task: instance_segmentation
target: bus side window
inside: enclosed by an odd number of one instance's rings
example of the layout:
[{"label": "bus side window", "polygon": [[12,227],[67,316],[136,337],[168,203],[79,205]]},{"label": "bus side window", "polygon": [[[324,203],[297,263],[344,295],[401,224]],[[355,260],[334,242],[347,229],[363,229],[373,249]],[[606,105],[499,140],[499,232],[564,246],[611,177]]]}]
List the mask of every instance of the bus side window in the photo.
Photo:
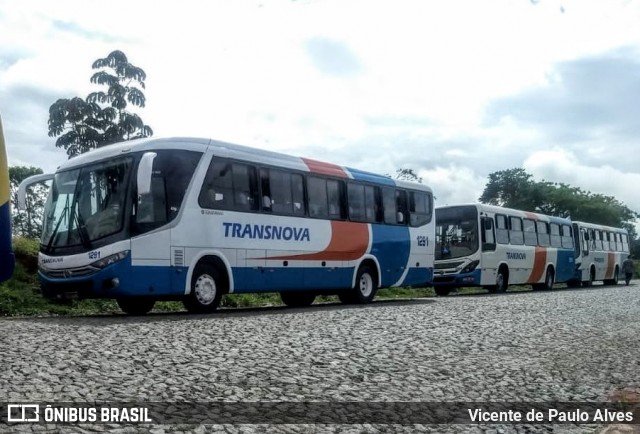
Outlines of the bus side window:
[{"label": "bus side window", "polygon": [[550,223],[550,243],[551,247],[553,247],[557,248],[562,246],[561,238],[560,233],[560,225],[556,223]]},{"label": "bus side window", "polygon": [[350,221],[365,221],[365,196],[364,185],[349,182],[347,186],[348,208],[348,213]]},{"label": "bus side window", "polygon": [[573,239],[571,231],[571,226],[567,225],[562,225],[561,230],[561,246],[564,248],[574,248],[573,241]]},{"label": "bus side window", "polygon": [[322,218],[328,218],[327,190],[327,183],[325,179],[314,177],[307,177],[307,192],[309,212],[309,217]]},{"label": "bus side window", "polygon": [[524,235],[522,229],[522,220],[518,217],[513,217],[513,216],[509,218],[510,231],[509,229],[509,238],[511,244],[520,245],[524,244]]},{"label": "bus side window", "polygon": [[384,222],[388,224],[397,224],[396,210],[395,191],[393,188],[387,187],[381,187],[382,197],[382,201],[384,218]]},{"label": "bus side window", "polygon": [[403,190],[396,190],[396,210],[397,216],[396,223],[398,224],[407,225],[407,192]]},{"label": "bus side window", "polygon": [[538,243],[540,246],[547,247],[550,245],[550,239],[548,225],[546,222],[538,221],[536,223],[536,229],[538,236]]},{"label": "bus side window", "polygon": [[430,199],[426,192],[409,191],[409,202],[410,222],[411,226],[421,226],[429,222],[431,218],[430,211]]},{"label": "bus side window", "polygon": [[507,221],[506,216],[502,215],[495,215],[496,229],[496,241],[501,244],[509,244],[509,234]]},{"label": "bus side window", "polygon": [[344,187],[344,182],[332,179],[328,179],[327,182],[327,192],[328,206],[329,218],[338,220],[345,219],[345,208],[344,204],[345,200]]},{"label": "bus side window", "polygon": [[524,237],[524,241],[525,245],[534,246],[538,244],[535,226],[535,222],[530,219],[524,219],[523,222]]}]

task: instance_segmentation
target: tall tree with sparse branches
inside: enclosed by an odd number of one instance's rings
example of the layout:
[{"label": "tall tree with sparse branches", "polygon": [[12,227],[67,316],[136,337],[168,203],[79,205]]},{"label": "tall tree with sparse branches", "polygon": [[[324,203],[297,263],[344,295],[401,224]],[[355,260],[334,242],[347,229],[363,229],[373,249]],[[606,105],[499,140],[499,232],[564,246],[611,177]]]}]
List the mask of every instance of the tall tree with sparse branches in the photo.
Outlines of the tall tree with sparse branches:
[{"label": "tall tree with sparse branches", "polygon": [[49,137],[57,137],[56,146],[64,148],[70,158],[96,148],[122,141],[151,136],[153,132],[151,128],[143,122],[139,115],[128,110],[129,105],[141,108],[145,108],[146,100],[144,93],[146,74],[144,70],[130,63],[123,51],[112,51],[106,58],[97,59],[91,67],[96,71],[89,80],[94,84],[107,87],[106,91],[91,92],[85,99],[79,97],[58,99],[49,109]]}]

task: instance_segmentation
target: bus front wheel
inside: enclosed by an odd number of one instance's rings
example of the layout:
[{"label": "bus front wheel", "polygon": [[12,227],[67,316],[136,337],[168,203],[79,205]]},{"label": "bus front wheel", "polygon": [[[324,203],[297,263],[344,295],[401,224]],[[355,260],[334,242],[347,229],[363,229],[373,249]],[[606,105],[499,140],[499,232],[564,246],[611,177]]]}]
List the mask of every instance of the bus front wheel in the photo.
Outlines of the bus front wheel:
[{"label": "bus front wheel", "polygon": [[154,299],[143,297],[126,297],[124,298],[119,298],[116,300],[118,305],[122,311],[129,315],[144,315],[151,311],[155,303]]},{"label": "bus front wheel", "polygon": [[508,273],[504,267],[503,267],[498,270],[496,277],[496,283],[494,287],[492,292],[499,293],[503,293],[507,291],[508,285]]},{"label": "bus front wheel", "polygon": [[555,282],[555,276],[552,268],[548,267],[546,272],[545,279],[544,283],[540,283],[534,284],[532,285],[534,290],[552,290]]},{"label": "bus front wheel", "polygon": [[434,289],[437,296],[448,296],[451,291],[451,288],[443,287],[435,287]]},{"label": "bus front wheel", "polygon": [[191,290],[183,302],[186,309],[192,313],[206,313],[213,312],[218,306],[220,302],[222,294],[222,281],[217,269],[209,264],[200,264],[195,267],[191,281]]}]

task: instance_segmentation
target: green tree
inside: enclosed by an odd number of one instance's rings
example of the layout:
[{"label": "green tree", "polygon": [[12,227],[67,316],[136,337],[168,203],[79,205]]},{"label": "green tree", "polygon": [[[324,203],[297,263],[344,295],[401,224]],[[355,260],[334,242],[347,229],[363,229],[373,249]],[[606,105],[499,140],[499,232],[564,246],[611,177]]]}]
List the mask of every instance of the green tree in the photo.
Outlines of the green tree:
[{"label": "green tree", "polygon": [[489,175],[489,181],[479,199],[480,202],[512,208],[564,217],[569,217],[573,220],[626,228],[632,238],[636,238],[634,222],[640,215],[613,197],[600,194],[596,194],[562,183],[554,183],[546,181],[535,182],[532,176],[521,168],[516,168],[494,172]]},{"label": "green tree", "polygon": [[70,158],[96,148],[122,141],[152,136],[153,131],[138,115],[128,110],[129,105],[141,108],[145,108],[146,100],[144,93],[146,74],[144,70],[131,64],[123,52],[117,50],[112,52],[105,58],[97,59],[91,67],[96,71],[90,79],[92,83],[107,87],[106,91],[91,92],[85,99],[79,97],[59,99],[49,108],[49,137],[57,137],[56,146],[64,148]]},{"label": "green tree", "polygon": [[534,191],[535,184],[531,176],[522,167],[494,172],[489,175],[489,181],[485,187],[484,191],[479,200],[480,202],[499,206],[525,210],[534,210],[538,205],[540,193]]},{"label": "green tree", "polygon": [[21,182],[28,177],[43,173],[42,169],[34,167],[20,166],[9,167],[9,172],[11,196],[13,204],[11,212],[12,214],[12,230],[14,236],[21,236],[31,238],[40,238],[42,229],[42,219],[44,206],[49,188],[43,183],[31,186],[27,191],[26,199],[27,205],[26,210],[18,210],[17,206],[18,198],[18,187]]}]

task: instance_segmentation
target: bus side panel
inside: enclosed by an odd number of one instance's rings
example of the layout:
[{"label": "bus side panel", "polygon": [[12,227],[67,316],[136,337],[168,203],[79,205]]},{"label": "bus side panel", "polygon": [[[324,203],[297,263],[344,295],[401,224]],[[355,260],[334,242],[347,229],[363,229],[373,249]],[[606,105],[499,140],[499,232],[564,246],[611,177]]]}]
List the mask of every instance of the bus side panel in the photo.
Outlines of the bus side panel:
[{"label": "bus side panel", "polygon": [[165,229],[132,238],[131,241],[131,260],[132,266],[131,271],[130,290],[133,295],[166,295],[171,294],[171,278],[170,247],[171,233],[169,229]]},{"label": "bus side panel", "polygon": [[575,253],[573,250],[559,249],[557,253],[556,271],[555,282],[559,283],[566,282],[574,278],[575,272],[575,262],[574,257]]},{"label": "bus side panel", "polygon": [[406,267],[408,267],[408,261],[410,254],[410,237],[409,228],[405,226],[396,226],[371,224],[372,238],[371,254],[375,256],[381,268],[381,287],[387,287],[397,282],[403,275]]}]

